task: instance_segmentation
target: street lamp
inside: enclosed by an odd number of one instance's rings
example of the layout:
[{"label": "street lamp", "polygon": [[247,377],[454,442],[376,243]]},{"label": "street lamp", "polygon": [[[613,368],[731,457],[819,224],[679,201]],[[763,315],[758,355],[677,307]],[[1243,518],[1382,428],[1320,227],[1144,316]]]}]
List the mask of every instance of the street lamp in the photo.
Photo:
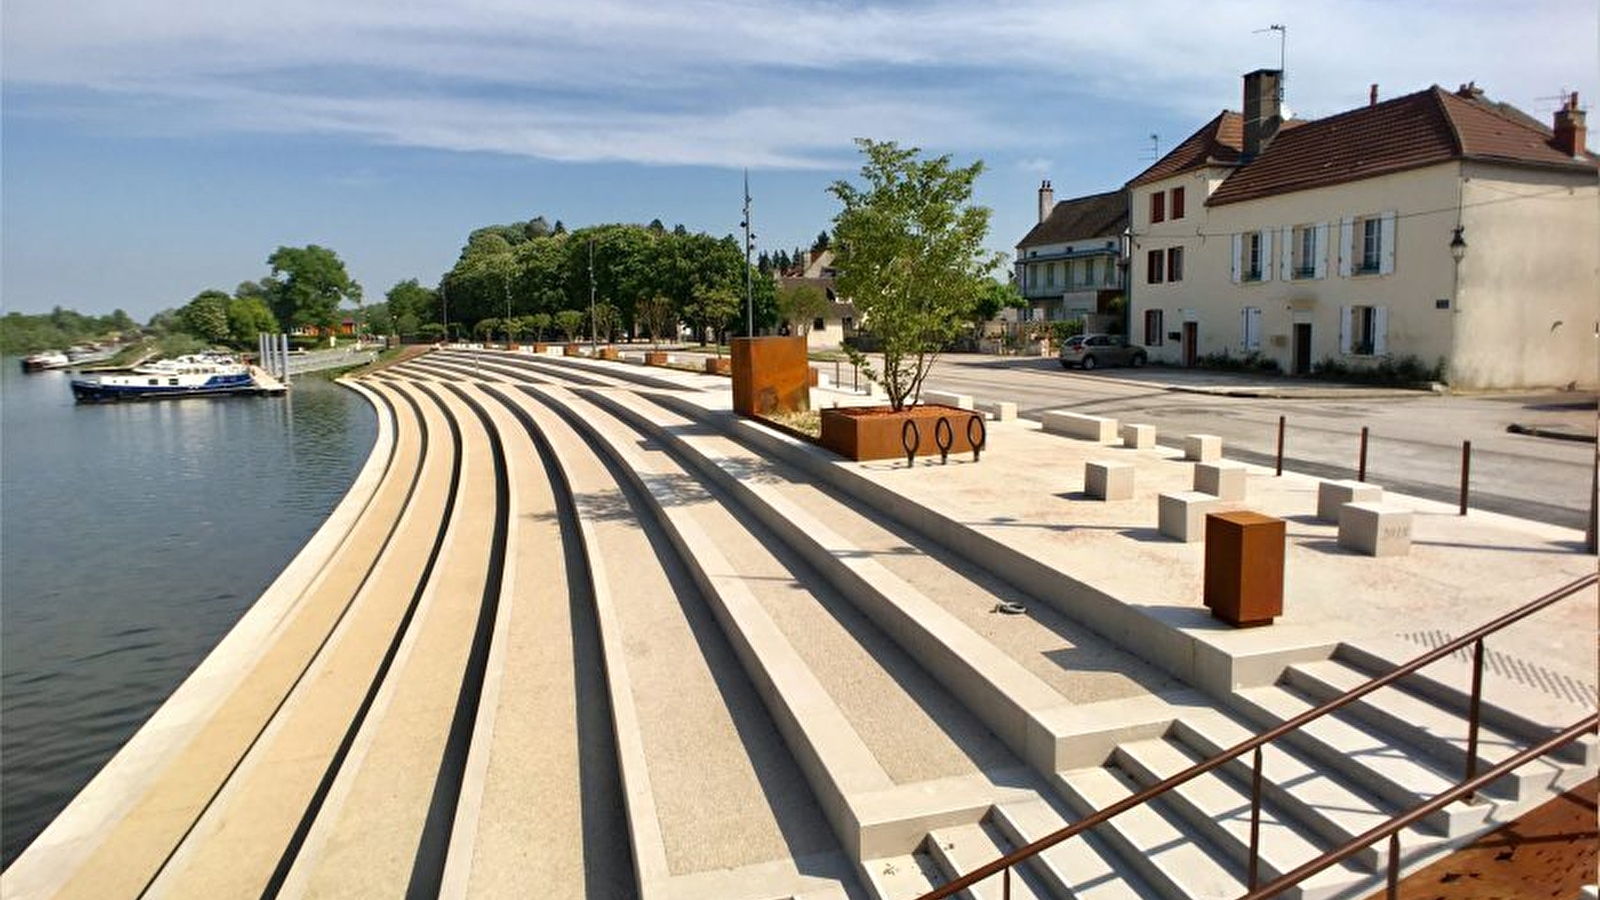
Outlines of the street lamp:
[{"label": "street lamp", "polygon": [[1449,249],[1452,257],[1456,263],[1460,263],[1466,254],[1468,245],[1463,236],[1464,226],[1456,226],[1453,230],[1453,235],[1449,245]]},{"label": "street lamp", "polygon": [[754,337],[753,320],[753,286],[750,262],[753,244],[753,240],[756,236],[751,232],[751,197],[749,193],[748,168],[744,172],[744,192],[743,219],[740,224],[744,231],[746,288],[747,298],[747,337]]},{"label": "street lamp", "polygon": [[595,315],[596,304],[595,300],[596,294],[596,289],[594,269],[594,261],[595,239],[591,236],[588,241],[589,261],[590,298],[589,307],[591,327],[591,358],[595,358],[597,354],[597,325]]}]

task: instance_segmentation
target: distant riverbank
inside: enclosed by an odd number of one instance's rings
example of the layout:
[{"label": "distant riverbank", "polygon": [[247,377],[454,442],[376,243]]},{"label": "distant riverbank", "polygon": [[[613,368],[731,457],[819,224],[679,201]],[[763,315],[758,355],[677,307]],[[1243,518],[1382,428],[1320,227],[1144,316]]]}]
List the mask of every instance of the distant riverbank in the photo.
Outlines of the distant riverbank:
[{"label": "distant riverbank", "polygon": [[1,865],[8,865],[198,663],[322,523],[366,460],[376,436],[376,417],[363,397],[315,375],[297,379],[289,397],[162,401],[76,407],[63,372],[24,375],[15,359],[4,359],[0,412],[0,586],[6,602],[0,625],[0,748],[4,784]]}]

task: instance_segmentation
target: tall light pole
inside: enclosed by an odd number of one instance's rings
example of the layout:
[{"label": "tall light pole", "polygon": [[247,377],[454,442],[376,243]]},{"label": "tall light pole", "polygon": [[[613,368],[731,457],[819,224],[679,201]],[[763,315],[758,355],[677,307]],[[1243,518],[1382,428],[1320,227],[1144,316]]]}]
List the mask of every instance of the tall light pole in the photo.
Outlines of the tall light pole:
[{"label": "tall light pole", "polygon": [[751,198],[749,191],[748,168],[744,172],[743,218],[741,225],[744,231],[746,288],[747,300],[747,337],[754,337],[753,318],[753,283],[750,264],[754,235],[751,231]]},{"label": "tall light pole", "polygon": [[448,314],[448,300],[447,289],[445,281],[441,279],[440,290],[440,294],[442,305],[442,311],[443,323],[446,334],[445,339],[448,344],[450,341],[450,332]]},{"label": "tall light pole", "polygon": [[596,301],[596,289],[594,269],[594,261],[595,239],[591,236],[588,241],[589,260],[590,299],[589,306],[591,329],[591,359],[597,355],[597,325],[595,317]]}]

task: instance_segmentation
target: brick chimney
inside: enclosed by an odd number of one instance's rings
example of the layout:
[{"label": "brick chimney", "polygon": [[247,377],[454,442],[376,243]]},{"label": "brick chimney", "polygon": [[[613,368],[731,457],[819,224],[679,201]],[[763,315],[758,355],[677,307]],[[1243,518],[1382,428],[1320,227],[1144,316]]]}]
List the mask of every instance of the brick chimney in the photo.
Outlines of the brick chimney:
[{"label": "brick chimney", "polygon": [[1276,135],[1281,125],[1281,70],[1262,69],[1247,73],[1244,77],[1243,121],[1243,156],[1246,163],[1264,151]]},{"label": "brick chimney", "polygon": [[1586,113],[1578,107],[1578,94],[1574,91],[1568,98],[1566,104],[1554,114],[1554,118],[1552,146],[1569,156],[1576,158],[1583,156],[1586,152]]},{"label": "brick chimney", "polygon": [[1042,180],[1038,195],[1038,220],[1041,224],[1047,219],[1054,206],[1053,189],[1050,180]]}]

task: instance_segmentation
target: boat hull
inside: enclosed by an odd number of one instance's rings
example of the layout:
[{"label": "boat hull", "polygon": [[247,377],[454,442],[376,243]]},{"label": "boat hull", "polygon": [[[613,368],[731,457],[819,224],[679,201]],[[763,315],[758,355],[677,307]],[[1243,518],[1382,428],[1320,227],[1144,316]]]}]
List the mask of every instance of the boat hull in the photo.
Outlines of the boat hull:
[{"label": "boat hull", "polygon": [[[215,376],[203,382],[172,384],[131,383],[135,379],[74,379],[70,385],[76,400],[81,403],[97,403],[142,400],[177,399],[192,397],[207,397],[261,393],[260,388],[248,374],[233,376]],[[152,379],[139,379],[147,382]]]}]

